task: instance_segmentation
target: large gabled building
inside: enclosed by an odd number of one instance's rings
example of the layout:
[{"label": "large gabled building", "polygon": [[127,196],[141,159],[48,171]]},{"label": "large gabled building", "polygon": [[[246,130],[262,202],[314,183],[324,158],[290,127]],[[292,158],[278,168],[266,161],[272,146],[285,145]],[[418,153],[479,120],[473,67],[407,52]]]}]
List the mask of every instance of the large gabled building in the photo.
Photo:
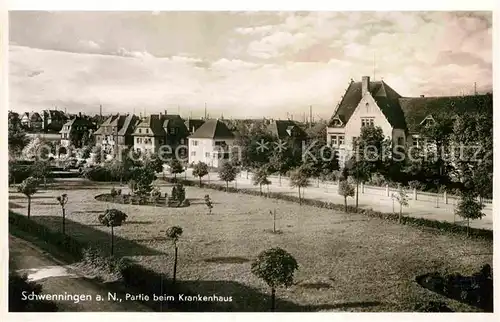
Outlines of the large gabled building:
[{"label": "large gabled building", "polygon": [[219,167],[224,162],[230,159],[231,155],[231,148],[235,140],[235,136],[229,129],[225,123],[217,119],[212,119],[207,121],[202,125],[188,138],[189,144],[189,154],[188,161],[191,166],[199,162],[203,162],[212,167]]},{"label": "large gabled building", "polygon": [[353,153],[353,144],[360,135],[362,128],[366,126],[374,126],[382,128],[384,135],[391,140],[394,145],[419,145],[420,131],[421,126],[425,126],[429,122],[433,122],[435,118],[453,118],[468,112],[484,109],[492,113],[492,94],[448,97],[403,97],[383,81],[370,81],[370,77],[364,75],[361,82],[351,82],[342,98],[329,122],[327,129],[327,144],[339,149],[339,161],[342,166]]},{"label": "large gabled building", "polygon": [[139,118],[132,114],[123,115],[117,114],[108,117],[99,127],[94,133],[96,144],[100,145],[103,149],[103,150],[111,152],[117,147],[122,149],[134,146],[133,133],[135,128],[139,122]]},{"label": "large gabled building", "polygon": [[156,154],[161,152],[163,157],[167,154],[173,155],[177,152],[179,157],[187,155],[187,139],[189,132],[182,118],[178,115],[159,114],[153,114],[142,118],[132,134],[134,142],[134,150],[146,154]]}]

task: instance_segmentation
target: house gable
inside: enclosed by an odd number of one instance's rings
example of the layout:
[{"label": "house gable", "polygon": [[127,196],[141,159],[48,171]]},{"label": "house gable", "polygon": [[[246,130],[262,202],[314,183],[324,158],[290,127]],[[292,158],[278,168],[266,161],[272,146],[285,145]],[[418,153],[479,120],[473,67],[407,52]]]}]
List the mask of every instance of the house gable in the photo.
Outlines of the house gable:
[{"label": "house gable", "polygon": [[370,93],[367,93],[360,101],[345,126],[346,144],[352,144],[352,137],[360,137],[363,122],[373,120],[373,126],[377,127],[381,127],[385,136],[391,137],[393,128],[386,116]]}]

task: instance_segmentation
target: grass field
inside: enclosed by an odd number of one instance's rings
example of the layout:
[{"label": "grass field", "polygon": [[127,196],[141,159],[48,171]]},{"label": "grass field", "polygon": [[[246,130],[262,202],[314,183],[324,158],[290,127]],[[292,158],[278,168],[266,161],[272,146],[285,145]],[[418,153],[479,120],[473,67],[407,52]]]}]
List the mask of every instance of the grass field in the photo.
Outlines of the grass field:
[{"label": "grass field", "polygon": [[[98,223],[97,216],[108,207],[120,208],[129,215],[126,225],[115,229],[115,251],[118,256],[127,256],[154,270],[170,274],[172,270],[173,247],[165,237],[165,231],[169,226],[178,225],[185,230],[179,242],[178,279],[187,284],[194,293],[209,295],[232,296],[234,301],[228,304],[228,311],[266,311],[269,307],[269,290],[264,283],[250,273],[251,262],[260,251],[277,246],[284,248],[298,260],[299,268],[295,277],[295,285],[288,289],[278,291],[277,310],[410,311],[417,301],[444,300],[453,310],[474,311],[471,307],[442,297],[420,287],[415,281],[416,276],[434,271],[470,274],[486,263],[492,264],[493,248],[491,242],[444,234],[354,214],[347,214],[260,197],[227,193],[190,187],[186,187],[186,194],[192,204],[188,208],[176,208],[110,204],[94,200],[95,195],[109,192],[111,185],[75,186],[66,183],[57,185],[57,190],[42,190],[34,196],[32,208],[33,219],[59,230],[61,223],[60,208],[55,198],[59,193],[67,193],[69,198],[66,233],[108,250],[110,242],[110,230]],[[19,194],[10,192],[10,202],[16,206],[15,212],[26,213],[26,199]],[[209,215],[203,200],[204,194],[210,194],[214,204],[213,215]],[[277,209],[277,227],[282,233],[272,234],[273,221],[269,211]],[[161,191],[170,193],[171,188],[164,185]]]}]

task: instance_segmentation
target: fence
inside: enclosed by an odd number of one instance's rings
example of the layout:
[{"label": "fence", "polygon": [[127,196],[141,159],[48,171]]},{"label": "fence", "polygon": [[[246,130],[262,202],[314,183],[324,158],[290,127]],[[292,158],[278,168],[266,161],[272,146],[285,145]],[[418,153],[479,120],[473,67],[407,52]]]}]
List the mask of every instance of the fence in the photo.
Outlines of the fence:
[{"label": "fence", "polygon": [[[438,205],[441,204],[450,204],[454,205],[458,204],[460,197],[449,193],[445,191],[442,193],[436,193],[421,191],[412,188],[408,193],[410,200],[415,200],[427,202],[434,202]],[[396,188],[391,188],[388,184],[384,187],[368,185],[361,183],[358,191],[362,194],[366,194],[379,195],[383,197],[392,197],[390,196],[399,189]],[[315,179],[312,186],[335,189],[338,185],[338,181],[332,181]],[[483,199],[480,200],[485,207],[492,207],[492,199]],[[239,176],[251,179],[252,173],[248,171],[243,171]],[[280,180],[280,177],[276,175],[272,175],[268,177],[273,182]],[[287,176],[281,176],[281,182],[287,184],[289,179]]]}]

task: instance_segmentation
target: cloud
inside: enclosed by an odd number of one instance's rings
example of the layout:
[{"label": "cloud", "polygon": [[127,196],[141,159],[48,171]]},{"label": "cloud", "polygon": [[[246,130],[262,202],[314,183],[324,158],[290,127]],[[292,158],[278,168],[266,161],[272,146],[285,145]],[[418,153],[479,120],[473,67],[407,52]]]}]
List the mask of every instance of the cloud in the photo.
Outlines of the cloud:
[{"label": "cloud", "polygon": [[83,50],[94,51],[98,51],[101,47],[99,44],[91,40],[79,40],[78,43],[78,47],[82,49]]},{"label": "cloud", "polygon": [[153,55],[146,51],[130,51],[124,48],[119,48],[116,52],[112,53],[118,56],[127,57],[137,58],[142,59],[148,59],[154,57]]},{"label": "cloud", "polygon": [[264,26],[248,27],[240,27],[235,29],[235,32],[239,34],[246,35],[260,35],[268,33],[273,30],[274,26],[270,25],[262,25]]}]

